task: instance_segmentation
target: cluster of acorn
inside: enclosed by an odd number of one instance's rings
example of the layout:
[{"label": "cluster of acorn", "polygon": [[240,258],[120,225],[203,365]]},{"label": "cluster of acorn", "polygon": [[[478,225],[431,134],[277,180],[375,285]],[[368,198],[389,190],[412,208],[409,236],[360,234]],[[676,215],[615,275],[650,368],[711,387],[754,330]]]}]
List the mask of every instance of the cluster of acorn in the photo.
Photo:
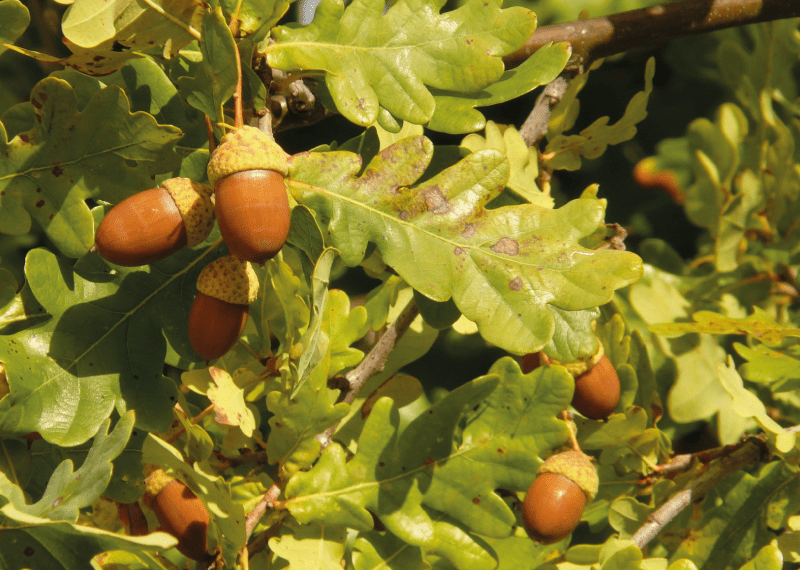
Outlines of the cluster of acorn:
[{"label": "cluster of acorn", "polygon": [[[544,462],[527,492],[522,507],[523,520],[528,535],[537,542],[546,544],[559,541],[571,534],[579,523],[585,506],[596,496],[599,484],[597,473],[589,458],[579,451],[570,451],[554,455]],[[605,353],[600,342],[598,352],[586,362],[568,363],[564,365],[575,379],[575,389],[571,405],[585,417],[598,420],[607,418],[618,406],[621,392],[618,374]],[[526,374],[543,364],[555,363],[542,352],[527,354],[520,358],[521,369]]]},{"label": "cluster of acorn", "polygon": [[212,155],[207,170],[210,186],[184,178],[175,178],[164,181],[160,187],[133,195],[112,208],[101,222],[96,232],[95,249],[106,261],[123,266],[140,266],[160,260],[187,246],[194,247],[208,238],[216,219],[230,254],[211,263],[199,275],[197,283],[198,292],[189,315],[189,337],[194,350],[207,361],[221,357],[236,343],[246,323],[249,306],[256,298],[259,283],[250,263],[263,264],[279,252],[288,236],[290,212],[284,177],[288,174],[287,156],[270,136],[253,127],[242,126],[226,134]]}]

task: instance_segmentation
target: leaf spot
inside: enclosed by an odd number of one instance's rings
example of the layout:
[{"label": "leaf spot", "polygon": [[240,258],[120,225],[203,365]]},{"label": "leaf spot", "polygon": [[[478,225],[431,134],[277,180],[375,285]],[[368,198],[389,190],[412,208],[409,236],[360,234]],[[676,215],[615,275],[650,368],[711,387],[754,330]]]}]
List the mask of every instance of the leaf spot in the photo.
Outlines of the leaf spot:
[{"label": "leaf spot", "polygon": [[465,250],[462,248],[458,246],[457,245],[454,249],[454,254],[457,255],[461,255],[465,253]]},{"label": "leaf spot", "polygon": [[464,229],[461,234],[461,238],[468,239],[474,236],[477,232],[473,223],[467,223]]},{"label": "leaf spot", "polygon": [[518,291],[522,289],[523,285],[523,281],[520,277],[516,277],[516,278],[509,282],[509,288],[514,291]]},{"label": "leaf spot", "polygon": [[477,497],[476,497],[472,499],[472,502],[477,505],[478,504],[480,503],[480,499]]},{"label": "leaf spot", "polygon": [[451,210],[449,203],[442,192],[437,186],[422,193],[423,198],[426,203],[428,211],[434,214],[439,215],[449,213]]},{"label": "leaf spot", "polygon": [[398,213],[400,220],[404,221],[408,220],[409,216],[409,214],[407,210],[400,210]]},{"label": "leaf spot", "polygon": [[511,256],[515,256],[519,254],[519,243],[514,239],[507,237],[503,237],[491,247],[491,250],[496,253]]},{"label": "leaf spot", "polygon": [[37,109],[41,109],[43,107],[43,103],[35,99],[31,99],[31,102],[33,106]]},{"label": "leaf spot", "polygon": [[58,497],[52,504],[51,508],[54,508],[58,506],[64,500],[63,497]]},{"label": "leaf spot", "polygon": [[26,547],[24,551],[24,555],[27,557],[30,557],[34,555],[35,553],[34,549],[32,547],[28,546],[29,547]]},{"label": "leaf spot", "polygon": [[60,164],[56,163],[51,170],[51,174],[52,173],[54,177],[58,177],[62,175],[64,173],[64,169],[63,168]]},{"label": "leaf spot", "polygon": [[29,138],[28,135],[23,133],[24,134],[20,134],[19,137],[20,140],[23,144],[27,144],[29,142]]},{"label": "leaf spot", "polygon": [[45,201],[43,200],[37,200],[35,204],[36,207],[39,208],[43,207],[45,205]]}]

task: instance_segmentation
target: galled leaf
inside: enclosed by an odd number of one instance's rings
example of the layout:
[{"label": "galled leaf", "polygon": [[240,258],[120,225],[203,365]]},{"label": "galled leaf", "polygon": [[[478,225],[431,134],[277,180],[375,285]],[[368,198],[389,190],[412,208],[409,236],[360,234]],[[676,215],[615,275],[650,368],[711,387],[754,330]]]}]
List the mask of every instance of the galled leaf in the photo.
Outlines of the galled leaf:
[{"label": "galled leaf", "polygon": [[296,154],[291,163],[289,187],[294,197],[317,212],[319,220],[327,220],[331,239],[346,264],[353,266],[362,262],[369,242],[375,243],[384,261],[414,288],[435,301],[445,301],[452,297],[460,311],[477,324],[485,339],[513,353],[522,354],[539,349],[551,339],[555,321],[546,304],[569,310],[592,308],[610,300],[613,290],[635,281],[641,273],[640,259],[629,252],[585,249],[577,243],[601,226],[605,204],[590,192],[556,210],[526,204],[489,210],[483,207],[505,187],[509,165],[503,154],[493,150],[478,151],[416,187],[409,188],[422,174],[432,157],[432,144],[424,137],[410,137],[379,152],[359,177],[361,162],[357,155],[341,152]]},{"label": "galled leaf", "polygon": [[434,114],[435,100],[428,87],[472,94],[497,81],[503,74],[502,56],[512,52],[525,42],[535,29],[536,19],[534,13],[519,7],[501,10],[499,3],[473,0],[452,11],[440,14],[441,2],[430,0],[398,0],[383,14],[385,4],[379,0],[356,0],[345,8],[342,0],[325,0],[317,7],[313,22],[305,27],[280,27],[272,32],[277,43],[261,45],[271,67],[287,71],[320,70],[325,72],[326,83],[340,113],[356,124],[367,126],[375,122],[381,106],[397,118],[418,124],[426,124]]}]

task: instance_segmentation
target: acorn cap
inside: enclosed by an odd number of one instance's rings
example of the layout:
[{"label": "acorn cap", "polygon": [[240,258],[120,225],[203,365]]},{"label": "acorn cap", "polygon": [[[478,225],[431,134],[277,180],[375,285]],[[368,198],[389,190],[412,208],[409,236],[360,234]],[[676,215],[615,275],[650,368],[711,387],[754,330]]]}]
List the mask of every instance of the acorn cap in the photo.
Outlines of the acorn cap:
[{"label": "acorn cap", "polygon": [[147,475],[145,479],[145,493],[142,499],[147,506],[151,507],[152,501],[162,490],[174,480],[174,478],[168,475],[162,470],[162,469],[159,468],[151,470],[146,469]]},{"label": "acorn cap", "polygon": [[258,279],[250,263],[243,260],[233,255],[228,255],[212,262],[202,270],[197,281],[197,288],[199,292],[231,304],[240,305],[249,305],[257,298],[258,290]]},{"label": "acorn cap", "polygon": [[222,139],[220,144],[212,155],[207,168],[207,173],[210,184],[215,187],[218,181],[234,173],[251,170],[273,170],[286,177],[288,170],[288,162],[286,153],[281,148],[270,136],[256,128],[247,126],[243,126],[226,134]]},{"label": "acorn cap", "polygon": [[538,473],[553,473],[561,475],[573,481],[585,493],[587,500],[587,504],[592,501],[597,494],[599,487],[599,481],[596,470],[592,464],[589,457],[582,453],[577,451],[567,451],[553,456],[546,460],[539,469]]},{"label": "acorn cap", "polygon": [[214,226],[215,213],[211,198],[212,190],[209,186],[195,182],[187,178],[174,178],[163,181],[161,185],[173,198],[183,220],[187,237],[187,247],[193,247],[201,243],[207,238]]},{"label": "acorn cap", "polygon": [[604,355],[604,351],[603,344],[598,340],[598,350],[589,360],[565,363],[562,363],[553,359],[549,359],[550,364],[557,364],[563,366],[575,378],[577,378],[590,370],[599,362]]}]

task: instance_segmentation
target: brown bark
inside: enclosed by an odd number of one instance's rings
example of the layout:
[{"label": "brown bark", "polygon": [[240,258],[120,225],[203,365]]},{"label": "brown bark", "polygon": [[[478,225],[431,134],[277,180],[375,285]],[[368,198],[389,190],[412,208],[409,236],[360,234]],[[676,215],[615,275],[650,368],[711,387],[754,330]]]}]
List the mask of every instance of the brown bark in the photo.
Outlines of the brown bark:
[{"label": "brown bark", "polygon": [[569,42],[573,50],[571,66],[585,67],[596,59],[635,49],[651,46],[686,36],[754,23],[796,17],[800,17],[800,0],[683,0],[676,2],[589,19],[539,27],[522,48],[504,58],[506,65],[512,67],[521,63],[542,46],[550,42]]}]

